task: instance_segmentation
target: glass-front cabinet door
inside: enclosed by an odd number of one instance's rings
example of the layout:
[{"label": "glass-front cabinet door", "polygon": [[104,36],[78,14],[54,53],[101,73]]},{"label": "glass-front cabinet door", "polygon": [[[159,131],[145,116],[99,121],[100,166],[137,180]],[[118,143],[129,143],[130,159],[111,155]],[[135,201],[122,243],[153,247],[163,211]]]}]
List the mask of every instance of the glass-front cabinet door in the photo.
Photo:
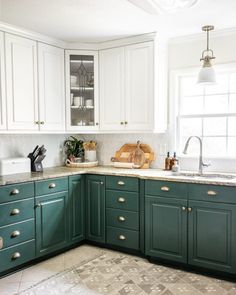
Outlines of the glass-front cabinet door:
[{"label": "glass-front cabinet door", "polygon": [[67,105],[67,130],[86,130],[96,130],[99,128],[98,95],[98,56],[97,52],[90,51],[70,50],[66,50],[66,79],[67,83],[66,87]]}]

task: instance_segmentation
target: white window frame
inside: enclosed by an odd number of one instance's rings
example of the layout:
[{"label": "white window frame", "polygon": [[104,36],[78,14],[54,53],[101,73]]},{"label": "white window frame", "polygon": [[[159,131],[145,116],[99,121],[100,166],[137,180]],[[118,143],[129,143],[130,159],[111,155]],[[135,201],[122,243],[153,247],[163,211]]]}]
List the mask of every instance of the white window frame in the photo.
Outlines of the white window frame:
[{"label": "white window frame", "polygon": [[[180,140],[179,127],[179,120],[178,113],[180,109],[180,89],[179,84],[180,86],[179,79],[182,77],[186,77],[196,75],[196,84],[197,82],[197,78],[200,68],[200,64],[199,67],[192,67],[175,69],[170,71],[169,80],[169,86],[170,84],[169,93],[169,149],[177,152],[180,157],[186,157],[180,149],[180,145],[179,138]],[[221,73],[227,71],[236,71],[236,62],[230,62],[232,63],[219,64],[214,66],[216,73]],[[236,159],[236,156],[231,156],[227,155],[223,156],[208,156],[207,154],[207,158],[230,159]],[[196,159],[197,155],[191,155],[191,157]],[[218,114],[212,115],[212,117],[220,115]],[[188,115],[190,118],[196,115]],[[234,115],[233,113],[229,115]],[[205,117],[210,117],[209,115]]]}]

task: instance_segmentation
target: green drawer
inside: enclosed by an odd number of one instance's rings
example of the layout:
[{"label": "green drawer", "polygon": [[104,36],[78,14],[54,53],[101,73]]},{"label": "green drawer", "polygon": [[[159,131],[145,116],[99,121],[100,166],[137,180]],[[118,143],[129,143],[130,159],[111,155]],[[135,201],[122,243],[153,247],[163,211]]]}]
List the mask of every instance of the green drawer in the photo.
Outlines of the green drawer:
[{"label": "green drawer", "polygon": [[139,250],[139,232],[137,231],[130,230],[112,227],[107,227],[107,243],[109,244],[127,248],[130,248],[135,250]]},{"label": "green drawer", "polygon": [[2,245],[1,245],[3,249],[26,241],[31,240],[35,238],[35,230],[34,219],[30,219],[30,220],[25,221],[6,226],[0,227],[0,238],[2,238]]},{"label": "green drawer", "polygon": [[236,187],[219,186],[215,185],[206,185],[196,184],[192,184],[190,185],[189,186],[189,199],[194,200],[204,201],[213,202],[219,202],[236,204]]},{"label": "green drawer", "polygon": [[106,190],[106,207],[113,208],[128,210],[135,211],[139,211],[139,193],[135,192],[130,192],[111,190]]},{"label": "green drawer", "polygon": [[108,189],[123,190],[137,192],[139,191],[139,180],[136,178],[129,177],[115,176],[107,176],[106,179],[106,188]]},{"label": "green drawer", "polygon": [[14,223],[29,219],[34,218],[34,197],[29,199],[2,204],[0,204],[0,226],[4,226],[5,225]]},{"label": "green drawer", "polygon": [[45,180],[35,182],[35,192],[36,196],[40,196],[43,195],[57,192],[66,191],[68,190],[68,177],[64,177],[60,178],[56,178]]},{"label": "green drawer", "polygon": [[134,230],[139,230],[139,216],[138,212],[134,212],[121,210],[117,209],[106,209],[106,224],[109,226],[123,228]]},{"label": "green drawer", "polygon": [[35,258],[35,242],[36,241],[32,240],[6,249],[0,250],[0,262],[1,260],[0,267],[0,272],[2,272],[22,264]]},{"label": "green drawer", "polygon": [[146,195],[157,196],[171,197],[178,198],[186,199],[188,194],[187,185],[186,183],[181,183],[165,181],[150,180],[146,180],[145,183],[145,193]]},{"label": "green drawer", "polygon": [[27,198],[33,197],[34,195],[34,183],[32,182],[28,183],[26,183],[10,185],[2,186],[0,188],[0,203],[8,202],[22,199]]}]

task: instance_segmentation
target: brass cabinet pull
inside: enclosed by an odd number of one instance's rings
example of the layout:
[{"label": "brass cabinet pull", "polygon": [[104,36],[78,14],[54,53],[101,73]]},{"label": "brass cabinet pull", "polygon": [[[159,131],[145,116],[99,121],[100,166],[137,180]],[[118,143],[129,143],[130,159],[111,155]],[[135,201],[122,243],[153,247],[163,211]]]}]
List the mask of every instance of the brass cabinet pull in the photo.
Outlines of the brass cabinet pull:
[{"label": "brass cabinet pull", "polygon": [[118,219],[118,221],[123,222],[125,221],[125,217],[121,216],[119,216]]},{"label": "brass cabinet pull", "polygon": [[49,189],[55,188],[56,186],[56,184],[54,183],[50,183],[49,185]]},{"label": "brass cabinet pull", "polygon": [[37,203],[35,206],[35,208],[38,208],[42,206],[41,203]]},{"label": "brass cabinet pull", "polygon": [[0,249],[2,249],[4,245],[3,244],[3,239],[4,238],[0,237]]},{"label": "brass cabinet pull", "polygon": [[21,257],[21,254],[19,252],[15,252],[12,256],[12,260],[15,260]]},{"label": "brass cabinet pull", "polygon": [[121,197],[119,197],[118,200],[119,203],[125,203],[125,198]]},{"label": "brass cabinet pull", "polygon": [[16,215],[20,213],[20,210],[18,209],[13,209],[10,214],[11,215]]},{"label": "brass cabinet pull", "polygon": [[10,193],[10,195],[15,195],[19,194],[19,190],[17,189],[13,189]]},{"label": "brass cabinet pull", "polygon": [[121,186],[124,186],[125,184],[126,183],[122,181],[118,181],[117,184]]},{"label": "brass cabinet pull", "polygon": [[40,124],[43,125],[46,123],[43,121],[41,121]]},{"label": "brass cabinet pull", "polygon": [[39,125],[41,123],[38,121],[36,121],[35,124]]},{"label": "brass cabinet pull", "polygon": [[125,121],[125,125],[129,124],[127,123],[129,122]]},{"label": "brass cabinet pull", "polygon": [[17,231],[13,231],[11,234],[11,237],[14,238],[20,235],[20,231],[16,230]]},{"label": "brass cabinet pull", "polygon": [[186,207],[184,205],[182,208],[183,211],[186,211]]},{"label": "brass cabinet pull", "polygon": [[125,122],[120,122],[121,125],[125,124],[123,123]]},{"label": "brass cabinet pull", "polygon": [[120,240],[125,240],[127,238],[123,235],[119,235],[118,238]]},{"label": "brass cabinet pull", "polygon": [[192,208],[190,207],[188,207],[188,212],[192,212]]},{"label": "brass cabinet pull", "polygon": [[161,190],[164,191],[169,191],[171,189],[169,187],[165,186],[161,187]]},{"label": "brass cabinet pull", "polygon": [[100,124],[97,122],[96,125],[97,126]]},{"label": "brass cabinet pull", "polygon": [[216,196],[217,194],[217,192],[212,190],[208,190],[210,191],[207,191],[207,195],[210,196]]}]

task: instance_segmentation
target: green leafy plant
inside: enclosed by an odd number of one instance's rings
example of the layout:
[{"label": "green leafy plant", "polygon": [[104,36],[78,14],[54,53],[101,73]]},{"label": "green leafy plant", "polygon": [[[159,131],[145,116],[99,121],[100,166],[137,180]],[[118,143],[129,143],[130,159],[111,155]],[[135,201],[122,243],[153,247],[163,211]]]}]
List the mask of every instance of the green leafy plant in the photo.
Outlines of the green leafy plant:
[{"label": "green leafy plant", "polygon": [[70,138],[66,140],[65,140],[64,144],[65,152],[67,156],[68,159],[72,161],[75,159],[73,158],[82,158],[84,157],[84,153],[83,140],[80,140],[73,136],[70,136]]}]

